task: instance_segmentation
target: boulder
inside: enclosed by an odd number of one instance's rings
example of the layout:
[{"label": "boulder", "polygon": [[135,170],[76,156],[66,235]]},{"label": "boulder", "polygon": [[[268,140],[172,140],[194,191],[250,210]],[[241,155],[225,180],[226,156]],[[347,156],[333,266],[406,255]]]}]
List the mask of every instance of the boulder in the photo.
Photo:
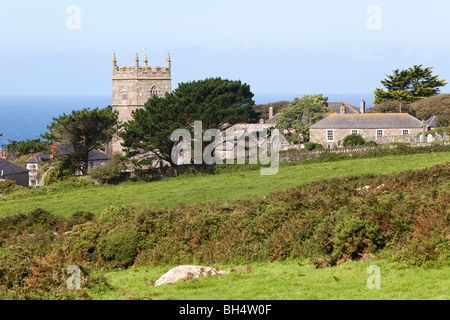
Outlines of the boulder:
[{"label": "boulder", "polygon": [[170,270],[155,282],[153,286],[158,286],[163,285],[172,284],[180,280],[186,280],[197,279],[203,276],[217,276],[223,274],[227,274],[227,272],[217,269],[208,267],[200,266],[194,266],[186,265],[184,266],[179,266],[174,268]]}]

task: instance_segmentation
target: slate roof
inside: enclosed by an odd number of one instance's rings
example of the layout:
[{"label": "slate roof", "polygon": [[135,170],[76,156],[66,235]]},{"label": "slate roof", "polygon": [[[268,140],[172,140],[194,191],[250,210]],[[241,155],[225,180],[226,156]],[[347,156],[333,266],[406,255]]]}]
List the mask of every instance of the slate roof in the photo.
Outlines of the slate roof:
[{"label": "slate roof", "polygon": [[314,129],[378,129],[401,128],[422,128],[422,122],[414,117],[406,113],[363,113],[365,114],[357,113],[355,114],[332,114],[316,123],[309,128]]},{"label": "slate roof", "polygon": [[328,104],[328,108],[333,111],[337,113],[340,113],[340,110],[343,104],[345,107],[347,115],[348,114],[360,113],[360,108],[359,108],[344,101],[329,101]]},{"label": "slate roof", "polygon": [[279,113],[273,116],[273,117],[268,119],[265,123],[268,124],[276,124],[277,117],[282,113]]},{"label": "slate roof", "polygon": [[[88,157],[88,161],[94,161],[107,160],[111,159],[111,156],[99,150],[94,149],[89,152]],[[74,151],[73,146],[59,145],[54,145],[54,150],[62,154],[66,154]]]},{"label": "slate roof", "polygon": [[425,122],[426,126],[430,128],[437,128],[438,126],[438,118],[437,116],[433,116],[433,117],[429,119],[426,121]]},{"label": "slate roof", "polygon": [[39,163],[46,159],[50,159],[50,155],[45,154],[41,152],[41,153],[36,154],[26,161],[24,162],[27,163]]},{"label": "slate roof", "polygon": [[[342,105],[344,105],[346,109],[346,114],[351,114],[360,113],[360,109],[359,108],[344,101],[329,101],[328,103],[328,107],[331,111],[339,114],[341,109]],[[264,123],[269,124],[276,124],[277,118],[280,114],[281,113],[279,113],[270,118]]]},{"label": "slate roof", "polygon": [[88,156],[88,160],[91,161],[107,160],[111,159],[111,156],[99,150],[93,150],[89,152]]},{"label": "slate roof", "polygon": [[17,165],[11,162],[4,159],[0,158],[0,176],[3,173],[4,176],[9,175],[11,175],[23,173],[27,173],[30,171],[29,170],[23,167]]}]

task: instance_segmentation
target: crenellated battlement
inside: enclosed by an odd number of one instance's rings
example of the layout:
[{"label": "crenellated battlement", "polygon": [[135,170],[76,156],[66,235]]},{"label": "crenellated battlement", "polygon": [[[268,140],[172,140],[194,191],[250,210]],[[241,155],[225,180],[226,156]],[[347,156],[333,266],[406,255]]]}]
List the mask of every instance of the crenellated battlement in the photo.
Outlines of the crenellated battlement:
[{"label": "crenellated battlement", "polygon": [[148,61],[145,54],[144,61],[144,66],[139,66],[139,59],[136,53],[135,66],[126,66],[118,67],[116,58],[114,53],[113,64],[113,79],[119,79],[124,78],[128,79],[132,78],[143,79],[166,78],[170,78],[171,74],[171,64],[170,53],[168,56],[167,63],[166,67],[157,66],[153,67],[147,65]]}]

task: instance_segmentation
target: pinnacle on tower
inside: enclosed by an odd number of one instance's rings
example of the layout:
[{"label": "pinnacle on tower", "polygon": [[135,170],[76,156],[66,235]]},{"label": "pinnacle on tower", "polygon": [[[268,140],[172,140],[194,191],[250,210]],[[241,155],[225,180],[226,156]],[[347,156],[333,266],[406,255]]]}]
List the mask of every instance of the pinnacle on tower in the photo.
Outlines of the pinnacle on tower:
[{"label": "pinnacle on tower", "polygon": [[143,63],[144,61],[144,66],[146,66],[147,68],[148,64],[148,60],[145,52],[144,54],[144,58]]},{"label": "pinnacle on tower", "polygon": [[116,61],[117,63],[116,57],[114,52],[113,57],[113,61],[112,59],[113,67],[116,67]]},{"label": "pinnacle on tower", "polygon": [[137,68],[139,66],[139,62],[138,53],[136,53],[135,64]]},{"label": "pinnacle on tower", "polygon": [[168,53],[168,55],[167,62],[170,63],[171,61],[170,57],[170,53]]}]

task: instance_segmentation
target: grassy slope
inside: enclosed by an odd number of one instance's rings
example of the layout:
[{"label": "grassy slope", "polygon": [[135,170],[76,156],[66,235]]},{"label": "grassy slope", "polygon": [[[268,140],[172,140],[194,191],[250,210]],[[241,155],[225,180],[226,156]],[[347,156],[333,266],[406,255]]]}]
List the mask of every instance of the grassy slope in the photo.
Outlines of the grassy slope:
[{"label": "grassy slope", "polygon": [[[99,214],[107,207],[111,205],[125,205],[138,204],[164,206],[168,206],[179,203],[233,200],[266,195],[273,191],[279,191],[289,187],[329,178],[370,173],[381,174],[428,167],[439,163],[438,159],[432,154],[417,154],[413,155],[401,155],[376,158],[338,161],[325,163],[303,164],[281,167],[278,174],[273,176],[261,176],[259,170],[243,172],[228,173],[210,176],[171,178],[156,182],[146,183],[142,182],[134,183],[126,183],[116,186],[105,186],[62,193],[16,200],[0,201],[0,216],[22,212],[25,213],[37,207],[41,207],[57,214],[68,215],[78,210],[87,210]],[[450,161],[450,152],[436,153],[442,161]]]},{"label": "grassy slope", "polygon": [[[133,268],[126,270],[117,270],[104,273],[110,283],[115,288],[104,292],[89,292],[96,300],[109,299],[122,299],[133,298],[158,300],[245,300],[249,299],[264,300],[313,300],[366,299],[370,300],[383,299],[395,300],[402,299],[450,299],[448,289],[450,285],[450,268],[434,269],[425,269],[415,266],[406,266],[402,264],[384,260],[366,262],[351,262],[336,267],[324,269],[316,269],[311,265],[291,261],[259,263],[252,264],[253,272],[237,272],[213,278],[205,278],[186,282],[182,281],[169,286],[151,287],[151,284],[172,267],[166,266]],[[372,275],[367,273],[367,268],[372,265],[380,266],[381,276],[380,281],[382,287],[378,290],[368,290],[367,285],[367,279]],[[225,266],[222,270],[229,270],[229,266]]]}]

